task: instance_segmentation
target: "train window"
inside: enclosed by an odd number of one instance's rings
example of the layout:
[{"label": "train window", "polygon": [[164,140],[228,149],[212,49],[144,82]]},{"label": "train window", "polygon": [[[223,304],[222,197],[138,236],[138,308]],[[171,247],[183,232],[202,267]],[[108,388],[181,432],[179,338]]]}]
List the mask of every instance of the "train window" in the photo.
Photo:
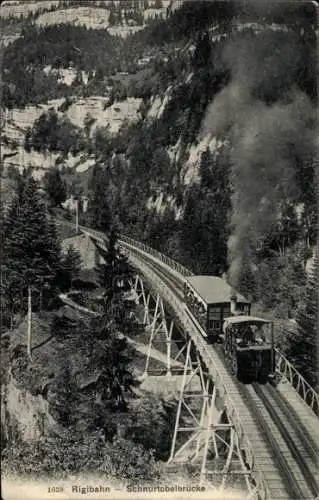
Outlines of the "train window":
[{"label": "train window", "polygon": [[216,330],[220,330],[221,326],[221,322],[219,321],[211,321],[210,326],[210,328]]},{"label": "train window", "polygon": [[219,307],[210,307],[209,310],[209,314],[208,316],[209,320],[220,320],[221,310],[221,308]]},{"label": "train window", "polygon": [[250,324],[244,323],[242,324],[234,325],[228,329],[229,334],[236,337],[236,343],[254,344],[258,345],[271,342],[271,328],[269,324]]},{"label": "train window", "polygon": [[223,316],[226,317],[227,317],[231,315],[231,312],[230,305],[224,305],[223,308]]},{"label": "train window", "polygon": [[222,324],[222,322],[220,321],[212,320],[208,320],[208,327],[211,329],[220,329]]},{"label": "train window", "polygon": [[255,326],[254,330],[255,338],[257,343],[262,343],[266,342],[267,343],[271,342],[271,325],[269,324],[261,324],[263,325],[259,325]]}]

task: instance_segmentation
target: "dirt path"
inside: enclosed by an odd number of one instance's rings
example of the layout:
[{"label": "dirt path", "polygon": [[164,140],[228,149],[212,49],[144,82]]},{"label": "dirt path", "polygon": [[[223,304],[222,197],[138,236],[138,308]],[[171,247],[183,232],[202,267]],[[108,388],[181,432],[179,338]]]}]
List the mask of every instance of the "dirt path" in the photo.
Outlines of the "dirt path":
[{"label": "dirt path", "polygon": [[[67,294],[60,294],[60,299],[67,305],[76,309],[80,312],[93,316],[99,316],[99,314],[94,312],[89,309],[79,305],[71,299],[69,298]],[[142,354],[146,356],[148,355],[149,347],[128,337],[126,337],[129,344],[130,344],[138,351]],[[167,362],[167,356],[158,350],[152,347],[150,350],[150,357],[156,360],[161,362],[165,365]],[[183,367],[183,364],[175,360],[171,359],[171,367]]]},{"label": "dirt path", "polygon": [[[138,351],[146,356],[147,356],[149,348],[144,344],[137,342],[134,340],[128,337],[126,337],[129,344],[130,344]],[[152,347],[150,351],[150,357],[165,364],[167,363],[167,356],[160,351]],[[174,367],[183,367],[183,364],[179,362],[172,359],[171,360],[171,366]]]}]

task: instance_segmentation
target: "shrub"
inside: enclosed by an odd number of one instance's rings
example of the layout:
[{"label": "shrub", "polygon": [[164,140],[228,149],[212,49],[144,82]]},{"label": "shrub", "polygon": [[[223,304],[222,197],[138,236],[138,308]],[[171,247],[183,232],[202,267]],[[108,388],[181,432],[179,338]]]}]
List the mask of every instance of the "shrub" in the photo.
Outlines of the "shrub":
[{"label": "shrub", "polygon": [[67,478],[71,475],[81,474],[99,474],[123,480],[124,482],[140,480],[145,482],[156,479],[160,474],[160,469],[154,458],[152,451],[145,451],[143,447],[123,439],[117,439],[110,443],[104,443],[96,433],[83,437],[66,433],[60,437],[46,438],[38,442],[25,443],[17,440],[4,450],[2,464],[4,473],[14,473],[20,477],[37,478]]}]

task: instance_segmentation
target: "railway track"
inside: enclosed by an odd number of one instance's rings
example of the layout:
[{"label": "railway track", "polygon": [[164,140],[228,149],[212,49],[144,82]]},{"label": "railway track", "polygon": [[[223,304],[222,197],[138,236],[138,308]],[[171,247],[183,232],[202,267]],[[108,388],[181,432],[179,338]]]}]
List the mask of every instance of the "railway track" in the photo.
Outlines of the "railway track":
[{"label": "railway track", "polygon": [[[283,484],[278,484],[278,499],[282,496],[282,486],[288,492],[291,499],[302,500],[310,500],[315,498],[318,493],[318,485],[316,480],[313,462],[308,459],[306,453],[307,444],[298,434],[296,422],[292,423],[285,415],[284,404],[276,393],[276,389],[269,384],[261,386],[256,383],[248,386],[239,383],[239,390],[257,425],[260,433],[266,442],[268,450],[273,456],[278,469],[283,480]],[[266,478],[271,480],[272,476],[272,472],[268,467],[267,450],[257,450],[262,461],[264,451],[265,453],[265,459],[263,467],[263,471]]]},{"label": "railway track", "polygon": [[[151,257],[145,256],[145,252],[143,252],[138,249],[132,250],[130,246],[130,251],[132,251],[140,258],[141,258],[150,265],[150,266],[160,277],[164,282],[174,293],[182,302],[184,300],[183,291],[183,285],[181,280],[173,275],[169,271],[165,270],[161,264],[155,263]],[[124,242],[124,245],[127,246]],[[172,286],[173,283],[173,288]]]},{"label": "railway track", "polygon": [[[289,498],[296,500],[310,500],[318,497],[319,493],[318,480],[318,460],[319,452],[318,448],[299,418],[289,406],[287,402],[283,401],[275,387],[268,384],[261,386],[257,383],[247,386],[236,380],[235,383],[250,411],[253,419],[260,432],[267,444],[268,450],[274,458],[283,483],[276,485],[277,494],[275,498],[285,498],[288,492]],[[174,276],[153,260],[137,249],[133,252],[138,256],[143,258],[180,300],[183,300],[183,293],[182,280]],[[267,471],[268,461],[265,452],[264,473],[271,480],[271,470]],[[221,352],[217,349],[219,356],[222,357]],[[229,367],[225,368],[229,371]]]},{"label": "railway track", "polygon": [[316,477],[318,472],[317,467],[317,459],[318,455],[307,438],[304,431],[301,431],[300,422],[293,421],[288,405],[283,402],[275,388],[268,384],[264,387],[254,384],[254,390],[262,401],[273,421],[276,425],[289,450],[289,458],[291,465],[294,469],[294,479],[297,484],[301,494],[301,498],[307,499],[316,497],[319,493],[318,483]]},{"label": "railway track", "polygon": [[[318,469],[317,464],[318,448],[289,403],[283,400],[275,388],[269,385],[261,386],[257,384],[246,386],[232,377],[228,382],[230,395],[235,403],[240,415],[244,416],[243,422],[252,442],[258,458],[258,465],[270,487],[270,495],[271,499],[304,500],[318,499]],[[150,267],[180,301],[183,301],[183,278],[176,276],[161,264],[156,262],[143,251],[125,242],[121,242],[121,246],[140,259]],[[226,378],[230,378],[230,371],[219,349],[213,346],[209,346],[218,362],[220,373],[224,373]]]}]

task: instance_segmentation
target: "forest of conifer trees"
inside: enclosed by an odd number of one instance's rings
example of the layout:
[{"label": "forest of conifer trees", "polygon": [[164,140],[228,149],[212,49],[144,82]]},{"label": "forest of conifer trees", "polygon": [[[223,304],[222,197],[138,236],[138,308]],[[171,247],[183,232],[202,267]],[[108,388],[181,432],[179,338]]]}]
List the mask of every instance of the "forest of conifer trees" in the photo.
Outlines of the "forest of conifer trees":
[{"label": "forest of conifer trees", "polygon": [[[95,30],[64,23],[40,28],[31,16],[21,25],[21,36],[4,49],[2,103],[5,110],[21,110],[61,97],[60,105],[42,112],[22,133],[21,148],[26,155],[57,156],[55,163],[37,181],[34,166],[0,172],[13,190],[6,203],[1,203],[1,329],[12,374],[20,389],[44,398],[57,428],[48,430],[39,443],[25,443],[14,425],[5,440],[3,463],[7,471],[42,478],[49,473],[61,479],[85,470],[133,482],[155,481],[162,477],[162,463],[168,459],[177,403],[149,393],[140,397],[139,371],[143,361],[136,348],[143,336],[127,294],[134,272],[117,244],[122,234],[144,243],[180,262],[196,275],[222,276],[252,303],[252,313],[274,320],[276,345],[313,388],[318,389],[317,352],[318,280],[316,178],[316,116],[315,33],[313,13],[295,6],[285,20],[277,10],[270,10],[255,28],[234,29],[239,22],[236,2],[188,2],[164,19],[153,18],[144,28],[124,39],[105,30]],[[61,217],[103,232],[108,251],[95,244],[95,267],[84,273],[80,254],[72,244],[65,246]],[[108,122],[100,124],[87,112],[81,126],[67,115],[73,103],[91,97],[103,100],[103,112],[110,109],[118,121],[119,105],[139,98],[135,119],[123,119],[116,134]],[[126,1],[125,14],[111,4],[109,23],[113,27],[130,21],[141,27],[144,21],[139,8],[130,14]],[[91,313],[86,316],[70,310],[61,299],[67,296]],[[66,86],[53,71],[69,69],[75,72],[74,82]],[[69,228],[76,244],[84,241]],[[266,25],[280,25],[283,29],[265,30]],[[78,7],[82,2],[69,2],[64,8]],[[5,153],[17,158],[18,146],[13,150]],[[5,137],[5,147],[12,147],[11,137]],[[251,11],[248,5],[245,20],[251,21]],[[86,162],[93,166],[80,170]],[[158,372],[164,367],[158,359]],[[154,8],[163,8],[160,0]]]}]

